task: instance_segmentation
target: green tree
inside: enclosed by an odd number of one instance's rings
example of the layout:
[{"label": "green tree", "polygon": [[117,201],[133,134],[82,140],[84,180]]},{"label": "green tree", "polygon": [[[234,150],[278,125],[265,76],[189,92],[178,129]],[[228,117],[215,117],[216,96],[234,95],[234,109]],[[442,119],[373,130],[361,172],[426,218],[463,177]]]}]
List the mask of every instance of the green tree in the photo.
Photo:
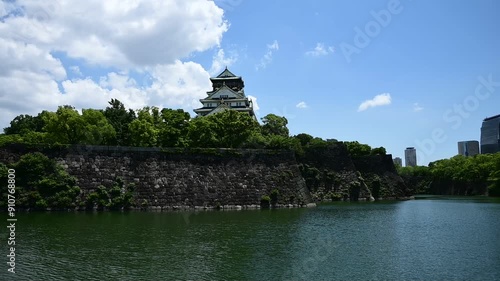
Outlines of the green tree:
[{"label": "green tree", "polygon": [[488,178],[489,185],[488,188],[488,192],[490,196],[500,197],[500,153],[497,153],[492,155],[491,168],[491,172]]},{"label": "green tree", "polygon": [[[76,186],[76,180],[67,174],[61,166],[41,153],[30,153],[22,156],[18,162],[12,165],[16,172],[16,182],[17,206],[23,208],[44,209],[48,207],[58,209],[75,208],[78,204],[78,200],[80,193],[80,188]],[[2,186],[1,194],[6,195],[6,187]],[[1,203],[7,202],[6,198],[2,198]]]},{"label": "green tree", "polygon": [[126,109],[123,103],[116,99],[112,99],[109,103],[110,106],[106,107],[104,111],[104,115],[108,121],[113,127],[116,133],[116,137],[112,143],[117,145],[126,146],[131,144],[131,135],[129,129],[129,125],[132,121],[136,119],[136,114],[132,109],[126,110]]},{"label": "green tree", "polygon": [[250,115],[232,110],[227,110],[208,116],[195,118],[189,122],[188,137],[189,143],[191,147],[217,147],[232,148],[243,147],[250,139],[254,135],[259,132],[259,125]]},{"label": "green tree", "polygon": [[137,111],[138,117],[129,124],[129,128],[131,143],[131,145],[135,146],[144,147],[150,147],[159,146],[158,139],[162,122],[162,118],[159,109],[156,107],[145,107]]},{"label": "green tree", "polygon": [[275,135],[286,137],[290,136],[289,135],[289,130],[287,127],[288,121],[285,117],[281,117],[274,114],[269,114],[267,115],[261,119],[263,123],[262,128],[262,133],[264,136]]},{"label": "green tree", "polygon": [[84,123],[77,110],[70,106],[60,106],[56,112],[49,112],[42,116],[45,124],[43,130],[47,132],[47,140],[53,143],[72,144],[84,143],[85,138],[84,133]]},{"label": "green tree", "polygon": [[243,148],[258,149],[262,149],[267,147],[268,145],[269,140],[261,134],[260,129],[259,127],[258,129],[251,134],[246,141],[242,146]]},{"label": "green tree", "polygon": [[157,142],[159,131],[154,125],[145,120],[136,119],[129,124],[129,130],[131,134],[131,145],[141,147],[150,147],[157,146]]},{"label": "green tree", "polygon": [[402,167],[398,166],[397,169],[398,173],[402,178],[408,187],[412,190],[411,194],[425,194],[430,193],[429,186],[433,179],[430,168],[425,166],[418,166],[412,167],[410,166],[406,167]]},{"label": "green tree", "polygon": [[44,122],[42,118],[42,112],[38,116],[24,115],[20,115],[14,118],[10,123],[10,127],[4,128],[4,133],[9,135],[14,134],[18,134],[23,135],[30,132],[41,132],[44,125]]},{"label": "green tree", "polygon": [[44,120],[45,124],[43,129],[47,135],[33,135],[32,138],[40,138],[45,139],[44,141],[52,143],[73,144],[80,144],[105,145],[109,144],[114,140],[116,133],[114,129],[105,117],[102,111],[93,109],[83,109],[81,114],[71,106],[60,106],[56,112],[48,112],[42,116]]},{"label": "green tree", "polygon": [[350,155],[353,157],[363,156],[370,155],[370,154],[372,150],[370,146],[366,144],[362,144],[357,141],[348,141],[350,142],[345,142],[346,145]]},{"label": "green tree", "polygon": [[297,152],[303,153],[302,152],[300,142],[298,139],[277,135],[271,135],[266,137],[267,141],[267,143],[266,148],[273,149],[291,149]]},{"label": "green tree", "polygon": [[379,148],[375,148],[371,149],[370,154],[373,155],[386,155],[387,153],[385,148],[383,147],[377,147]]},{"label": "green tree", "polygon": [[225,111],[206,117],[215,124],[214,128],[220,145],[220,147],[234,148],[241,147],[249,138],[253,134],[259,129],[259,125],[249,114],[235,111],[236,110],[225,110]]},{"label": "green tree", "polygon": [[95,206],[98,210],[102,210],[107,207],[110,210],[119,210],[123,209],[125,210],[129,209],[134,205],[133,194],[135,188],[134,184],[130,184],[126,186],[124,182],[121,178],[117,178],[112,186],[109,189],[102,185],[98,187],[95,191],[91,192],[86,198],[85,204],[87,210],[92,210]]},{"label": "green tree", "polygon": [[308,134],[302,133],[295,136],[293,137],[299,140],[302,147],[304,147],[310,143],[313,139],[314,137]]},{"label": "green tree", "polygon": [[219,142],[218,137],[215,131],[216,124],[209,119],[205,117],[199,117],[191,120],[188,127],[187,134],[187,138],[189,147],[219,147]]},{"label": "green tree", "polygon": [[316,148],[322,147],[323,148],[327,147],[330,144],[322,138],[316,137],[312,139],[307,146],[309,147]]},{"label": "green tree", "polygon": [[24,138],[21,136],[17,134],[8,135],[6,134],[0,134],[0,147],[3,146],[10,144],[18,143],[22,143],[24,142]]},{"label": "green tree", "polygon": [[83,142],[86,144],[95,145],[108,145],[113,144],[116,139],[116,131],[106,118],[102,111],[93,109],[83,109],[81,118],[83,122],[83,126],[84,138]]},{"label": "green tree", "polygon": [[190,119],[190,114],[181,109],[176,110],[164,108],[161,112],[163,122],[160,127],[159,136],[159,144],[164,147],[182,147],[186,145],[186,141],[188,128],[188,122]]}]

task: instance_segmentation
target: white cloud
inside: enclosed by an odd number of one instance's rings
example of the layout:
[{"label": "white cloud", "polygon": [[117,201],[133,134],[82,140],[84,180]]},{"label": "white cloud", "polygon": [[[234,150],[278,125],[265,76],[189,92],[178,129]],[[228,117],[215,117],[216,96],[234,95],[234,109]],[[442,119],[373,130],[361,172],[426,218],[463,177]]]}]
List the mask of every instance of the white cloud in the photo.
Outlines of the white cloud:
[{"label": "white cloud", "polygon": [[0,36],[0,61],[2,62],[0,65],[0,76],[7,77],[17,71],[36,73],[43,73],[56,80],[63,80],[66,76],[66,72],[61,62],[45,50],[33,44],[24,44],[20,42],[2,38]]},{"label": "white cloud", "polygon": [[306,52],[306,55],[309,56],[315,57],[324,56],[335,52],[335,51],[334,47],[330,46],[326,47],[325,46],[323,43],[319,43],[318,41],[315,48],[311,50]]},{"label": "white cloud", "polygon": [[272,62],[272,60],[273,52],[279,50],[279,45],[276,39],[275,41],[271,44],[268,44],[267,47],[267,51],[266,53],[260,61],[261,62],[257,65],[256,66],[256,70],[262,69],[266,68],[268,64]]},{"label": "white cloud", "polygon": [[83,1],[41,1],[22,0],[15,2],[18,13],[10,13],[0,24],[0,34],[5,37],[45,47],[51,50],[62,51],[75,58],[81,58],[89,62],[101,65],[127,67],[174,63],[176,59],[184,58],[193,52],[206,50],[219,45],[223,35],[228,29],[228,24],[223,17],[224,11],[212,1],[202,0],[147,0],[125,1],[114,0],[104,1],[95,0]]},{"label": "white cloud", "polygon": [[363,111],[371,107],[375,107],[380,106],[387,105],[391,104],[391,97],[389,93],[385,93],[377,95],[372,99],[370,100],[366,100],[360,104],[358,108],[358,112]]},{"label": "white cloud", "polygon": [[[162,107],[182,108],[189,111],[202,105],[198,102],[211,87],[208,72],[198,63],[180,61],[195,52],[200,52],[219,47],[222,37],[229,25],[223,17],[223,12],[213,1],[203,0],[148,0],[120,1],[116,0],[102,1],[42,1],[21,0],[14,2],[0,1],[0,79],[0,129],[6,126],[18,114],[36,114],[43,110],[54,110],[60,105],[69,104],[78,108],[104,108],[112,97],[118,99],[128,107],[135,109],[148,105]],[[86,69],[96,70],[103,75],[96,80],[82,77],[92,73],[82,73],[80,65],[64,65],[58,57],[65,56],[87,65]],[[227,57],[221,48],[214,57],[213,70],[225,64],[231,65],[236,59],[235,55]],[[135,82],[131,73],[140,73],[151,79],[146,83]],[[76,74],[77,78],[68,79],[68,72]],[[108,68],[116,69],[112,72],[101,72]]]},{"label": "white cloud", "polygon": [[253,108],[255,112],[259,111],[260,107],[259,109],[259,106],[257,102],[257,97],[251,95],[247,95],[247,97],[251,100],[253,104]]},{"label": "white cloud", "polygon": [[228,57],[225,56],[225,53],[223,49],[219,49],[217,53],[213,56],[212,65],[210,71],[209,71],[211,75],[216,75],[220,73],[225,67],[229,67],[230,66],[237,61],[237,56],[234,52]]},{"label": "white cloud", "polygon": [[419,103],[414,103],[413,106],[413,111],[416,112],[422,111],[424,108],[419,105]]},{"label": "white cloud", "polygon": [[271,44],[267,46],[269,50],[279,50],[279,45],[277,41],[278,40],[273,40],[275,41]]},{"label": "white cloud", "polygon": [[301,102],[300,102],[295,106],[298,108],[303,109],[308,108],[308,105],[303,101]]},{"label": "white cloud", "polygon": [[150,88],[146,89],[149,97],[149,104],[154,105],[167,107],[181,107],[187,109],[201,107],[200,99],[206,97],[206,92],[211,90],[210,74],[199,64],[192,62],[182,62],[178,60],[175,64],[158,66],[152,71],[153,82]]},{"label": "white cloud", "polygon": [[81,71],[80,70],[79,66],[75,65],[70,67],[69,67],[72,72],[76,75],[78,76],[82,76],[83,75]]}]

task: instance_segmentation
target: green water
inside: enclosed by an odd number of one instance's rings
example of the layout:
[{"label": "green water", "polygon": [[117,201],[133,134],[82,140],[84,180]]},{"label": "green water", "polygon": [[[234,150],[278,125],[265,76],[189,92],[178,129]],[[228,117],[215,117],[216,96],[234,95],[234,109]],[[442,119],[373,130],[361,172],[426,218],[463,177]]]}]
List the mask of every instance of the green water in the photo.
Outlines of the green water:
[{"label": "green water", "polygon": [[[8,274],[6,262],[0,274],[0,280],[500,280],[500,203],[486,200],[462,200],[433,198],[403,202],[349,203],[329,204],[310,209],[298,209],[177,213],[136,212],[122,213],[42,213],[18,214],[16,234],[17,246],[16,275]],[[2,243],[6,244],[6,233],[2,231]],[[4,260],[7,251],[4,245]]]}]

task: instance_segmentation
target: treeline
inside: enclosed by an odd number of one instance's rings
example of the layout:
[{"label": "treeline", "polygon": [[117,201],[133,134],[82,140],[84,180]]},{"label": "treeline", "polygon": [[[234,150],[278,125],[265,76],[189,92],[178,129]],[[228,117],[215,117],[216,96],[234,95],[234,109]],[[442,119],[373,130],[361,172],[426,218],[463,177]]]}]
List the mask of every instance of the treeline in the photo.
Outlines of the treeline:
[{"label": "treeline", "polygon": [[[118,100],[112,99],[104,110],[98,109],[83,109],[81,114],[73,107],[68,105],[59,107],[55,112],[43,111],[36,116],[20,115],[14,118],[10,123],[10,127],[4,128],[4,134],[0,135],[0,145],[11,143],[42,144],[71,144],[152,147],[222,148],[252,148],[291,149],[300,154],[307,146],[326,146],[330,142],[337,142],[337,140],[326,140],[306,134],[289,136],[288,119],[270,113],[261,119],[262,125],[246,113],[229,110],[201,118],[191,118],[189,113],[181,109],[160,109],[156,107],[145,107],[135,111],[127,108]],[[385,147],[372,148],[368,145],[353,141],[345,143],[352,156],[358,156],[374,154],[386,154]]]},{"label": "treeline", "polygon": [[[326,140],[303,133],[290,137],[287,118],[269,114],[262,118],[262,126],[248,114],[229,110],[201,118],[191,118],[189,114],[181,109],[160,109],[156,107],[145,107],[136,111],[126,108],[120,101],[113,99],[105,109],[83,109],[81,114],[72,106],[61,106],[55,112],[43,111],[36,116],[20,115],[14,118],[0,136],[0,146],[15,143],[34,145],[44,144],[55,145],[70,145],[74,144],[95,145],[153,147],[210,148],[246,148],[291,149],[299,156],[309,149],[326,148],[332,143],[338,143],[334,139]],[[134,186],[127,186],[119,179],[111,186],[101,186],[91,193],[83,193],[76,184],[76,180],[65,172],[63,168],[54,161],[39,153],[23,155],[19,161],[8,166],[16,171],[16,183],[17,207],[27,209],[110,209],[124,209],[143,206],[144,202],[134,202]],[[386,154],[384,147],[374,148],[356,141],[344,142],[351,156]],[[7,201],[7,187],[3,185],[0,188],[0,209]],[[0,163],[0,181],[7,182],[7,165]],[[304,177],[308,178],[307,170],[302,169]]]},{"label": "treeline", "polygon": [[425,194],[448,195],[483,195],[487,193],[491,196],[500,196],[500,152],[493,154],[479,154],[471,157],[467,157],[459,155],[448,159],[439,160],[431,163],[426,167],[422,166],[412,167],[401,167],[398,169],[400,174],[405,181],[407,185],[415,188],[415,193]]}]

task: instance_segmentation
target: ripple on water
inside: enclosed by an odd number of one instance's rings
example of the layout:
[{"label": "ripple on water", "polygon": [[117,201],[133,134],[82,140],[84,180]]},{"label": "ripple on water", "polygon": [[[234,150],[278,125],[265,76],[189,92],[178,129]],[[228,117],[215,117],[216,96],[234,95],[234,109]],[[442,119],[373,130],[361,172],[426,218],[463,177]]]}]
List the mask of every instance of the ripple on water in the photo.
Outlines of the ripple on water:
[{"label": "ripple on water", "polygon": [[[481,203],[464,200],[416,200],[402,202],[353,204],[349,203],[330,204],[310,209],[183,213],[104,213],[100,214],[68,213],[26,214],[19,217],[20,224],[26,227],[18,229],[19,251],[17,268],[19,280],[500,280],[500,219],[500,203]],[[9,280],[4,271],[0,276],[0,280]]]}]

